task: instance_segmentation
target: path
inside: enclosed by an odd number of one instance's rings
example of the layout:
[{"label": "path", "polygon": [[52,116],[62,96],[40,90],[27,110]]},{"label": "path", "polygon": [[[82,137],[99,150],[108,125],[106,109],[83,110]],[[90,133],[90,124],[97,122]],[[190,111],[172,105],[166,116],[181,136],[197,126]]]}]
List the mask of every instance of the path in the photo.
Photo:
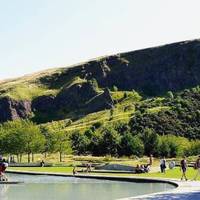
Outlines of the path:
[{"label": "path", "polygon": [[170,192],[165,192],[149,195],[145,195],[137,197],[128,198],[120,199],[121,200],[200,200],[200,182],[198,181],[182,181],[184,182],[178,181],[174,181],[179,184],[179,187],[173,190],[168,191]]}]

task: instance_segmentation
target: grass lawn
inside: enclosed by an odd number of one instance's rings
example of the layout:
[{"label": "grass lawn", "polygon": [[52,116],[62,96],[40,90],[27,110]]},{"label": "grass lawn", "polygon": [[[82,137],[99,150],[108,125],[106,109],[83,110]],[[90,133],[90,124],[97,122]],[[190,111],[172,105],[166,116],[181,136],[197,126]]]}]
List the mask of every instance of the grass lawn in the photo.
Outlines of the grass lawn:
[{"label": "grass lawn", "polygon": [[[177,167],[177,168],[170,170],[170,169],[165,171],[167,172],[164,174],[159,172],[153,173],[137,174],[136,176],[144,177],[148,177],[157,178],[155,177],[161,178],[165,178],[180,179],[181,177],[181,173],[180,168]],[[186,175],[189,180],[192,180],[196,174],[197,172],[197,170],[194,170],[194,169],[190,167],[191,168],[188,168]],[[197,180],[200,180],[200,178],[199,176]]]},{"label": "grass lawn", "polygon": [[7,169],[22,171],[27,171],[42,172],[48,172],[63,173],[72,173],[73,167],[10,167]]},{"label": "grass lawn", "polygon": [[[72,171],[73,167],[10,167],[8,168],[12,170],[27,171],[43,172],[47,172],[64,173],[72,173]],[[158,177],[159,178],[165,178],[180,179],[181,175],[181,172],[179,168],[176,168],[172,170],[166,170],[166,172],[167,173],[163,174],[159,172],[153,173],[137,174],[133,174],[133,176],[144,177],[154,178]],[[195,170],[192,168],[188,168],[187,175],[188,179],[191,180],[192,180],[197,172],[197,170]],[[112,176],[132,176],[131,174],[106,174],[101,173],[101,175]],[[200,176],[199,178],[196,180],[200,180]]]}]

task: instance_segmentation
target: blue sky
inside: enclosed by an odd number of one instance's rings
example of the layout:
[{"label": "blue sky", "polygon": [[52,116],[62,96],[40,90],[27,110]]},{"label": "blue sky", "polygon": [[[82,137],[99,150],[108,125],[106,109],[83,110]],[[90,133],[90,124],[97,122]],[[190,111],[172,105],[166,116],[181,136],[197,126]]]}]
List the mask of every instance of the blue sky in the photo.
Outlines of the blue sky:
[{"label": "blue sky", "polygon": [[200,38],[200,27],[199,23],[200,15],[199,9],[200,5],[200,0],[106,0],[6,0],[0,0],[0,79],[15,77],[49,68],[66,66],[84,61],[100,56],[127,51],[189,39]]}]

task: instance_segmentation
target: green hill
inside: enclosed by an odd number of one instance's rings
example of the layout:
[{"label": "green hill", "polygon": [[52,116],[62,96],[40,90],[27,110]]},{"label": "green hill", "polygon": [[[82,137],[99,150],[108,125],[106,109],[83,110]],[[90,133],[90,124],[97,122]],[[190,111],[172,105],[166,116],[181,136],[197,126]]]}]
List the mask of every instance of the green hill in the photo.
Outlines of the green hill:
[{"label": "green hill", "polygon": [[200,117],[200,91],[199,87],[200,81],[200,40],[192,40],[151,48],[104,57],[83,63],[76,66],[48,70],[19,78],[0,82],[0,123],[11,120],[27,118],[43,126],[53,126],[54,123],[60,123],[61,127],[67,131],[71,131],[78,130],[83,131],[99,124],[113,124],[121,122],[129,123],[131,127],[132,132],[142,132],[147,128],[153,129],[159,134],[173,134],[183,136],[190,138],[200,138],[199,115]]}]

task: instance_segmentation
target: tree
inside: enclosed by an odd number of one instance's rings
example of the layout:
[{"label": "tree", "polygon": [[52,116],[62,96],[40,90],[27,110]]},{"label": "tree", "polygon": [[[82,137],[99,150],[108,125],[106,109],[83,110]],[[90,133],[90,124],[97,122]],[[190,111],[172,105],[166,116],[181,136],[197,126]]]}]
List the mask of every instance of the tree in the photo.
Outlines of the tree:
[{"label": "tree", "polygon": [[160,139],[160,146],[159,150],[161,155],[171,157],[183,156],[184,155],[188,152],[191,146],[191,145],[188,139],[183,137],[177,136],[176,136],[169,134],[170,135],[161,136]]},{"label": "tree", "polygon": [[24,148],[25,151],[28,155],[28,162],[30,162],[30,156],[32,153],[32,161],[34,161],[34,153],[38,153],[43,151],[45,142],[45,139],[44,135],[42,135],[40,130],[39,127],[32,122],[27,120],[23,120],[22,123],[21,138],[24,142],[25,143]]},{"label": "tree", "polygon": [[[2,145],[4,148],[4,152],[8,153],[9,154],[13,154],[21,157],[23,153],[27,153],[28,155],[28,162],[30,162],[30,155],[32,154],[41,152],[44,147],[45,141],[45,139],[40,130],[39,127],[32,122],[28,120],[17,120],[13,121],[7,122],[2,125],[1,130],[4,130],[4,134],[3,138]],[[32,160],[34,160],[33,158],[32,156]]]},{"label": "tree", "polygon": [[62,162],[62,157],[63,153],[70,153],[72,152],[71,145],[69,138],[67,135],[67,134],[63,128],[58,125],[60,124],[54,124],[53,126],[48,128],[47,130],[46,137],[47,142],[46,144],[48,148],[48,152],[53,153],[53,152],[57,153],[58,151],[59,155],[59,161]]},{"label": "tree", "polygon": [[75,132],[70,136],[72,149],[75,153],[76,151],[76,154],[80,155],[81,154],[85,154],[87,152],[88,148],[90,142],[86,135],[82,134],[79,132]]},{"label": "tree", "polygon": [[154,133],[152,129],[146,128],[142,134],[142,138],[144,145],[145,150],[145,154],[147,155],[151,154],[156,155],[157,153],[159,142],[159,137],[157,133],[156,135],[155,131]]},{"label": "tree", "polygon": [[163,156],[168,157],[169,156],[170,148],[168,143],[163,140],[161,140],[159,146],[158,150],[158,154],[163,157]]},{"label": "tree", "polygon": [[117,155],[118,150],[120,141],[120,136],[116,130],[115,130],[111,127],[105,127],[101,132],[102,136],[101,140],[102,154],[107,155],[107,154],[110,155]]},{"label": "tree", "polygon": [[140,157],[141,156],[144,154],[144,145],[142,141],[139,137],[140,136],[132,136],[131,133],[125,133],[122,137],[120,142],[120,146],[119,153],[120,155],[124,155],[128,156],[135,155]]}]

